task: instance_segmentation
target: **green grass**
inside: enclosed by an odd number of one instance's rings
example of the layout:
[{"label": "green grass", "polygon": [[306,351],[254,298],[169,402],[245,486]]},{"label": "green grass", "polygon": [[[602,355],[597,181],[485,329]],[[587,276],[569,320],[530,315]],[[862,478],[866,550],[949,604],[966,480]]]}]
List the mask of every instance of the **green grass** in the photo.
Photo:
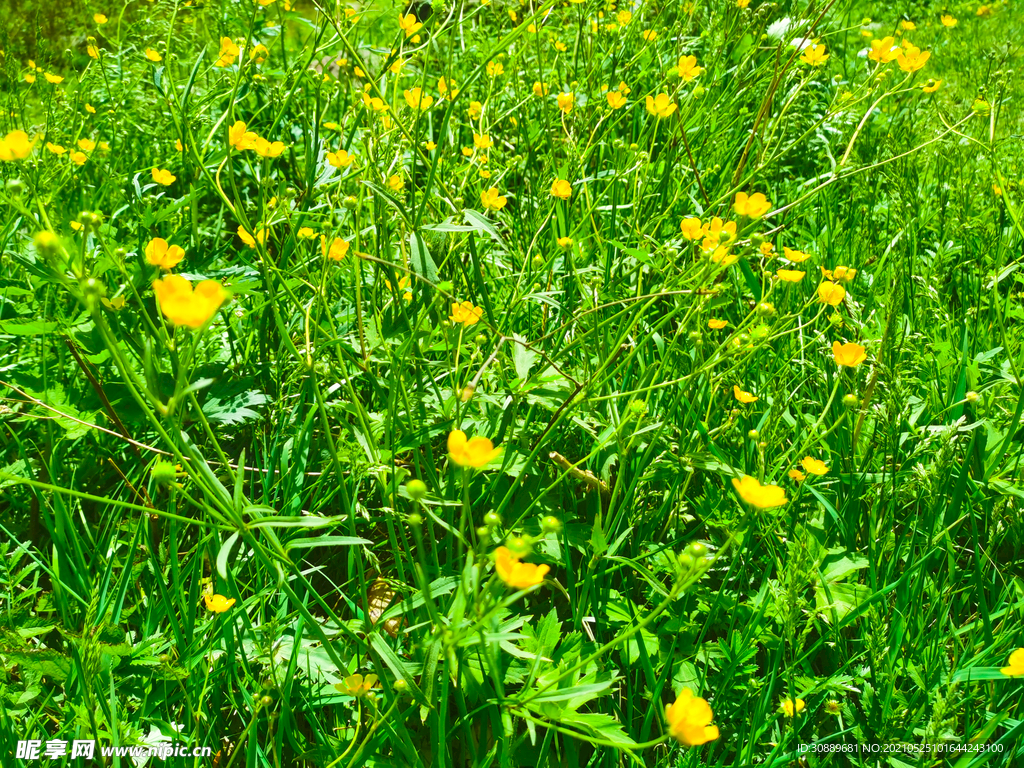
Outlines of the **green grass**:
[{"label": "green grass", "polygon": [[[1014,5],[836,4],[641,3],[628,20],[596,2],[418,4],[416,38],[399,29],[400,6],[294,2],[73,4],[59,15],[34,0],[0,9],[0,341],[0,746],[13,762],[18,740],[94,740],[102,747],[176,742],[211,749],[216,757],[170,758],[178,766],[789,766],[1017,766],[1024,757],[1021,681],[999,671],[1024,640],[1022,247],[1024,218],[1020,205],[1024,17]],[[153,295],[160,270],[145,255],[154,237],[184,249],[174,274],[221,283],[229,297],[219,306]],[[692,747],[673,737],[665,710],[687,688],[710,703],[719,737]],[[920,72],[870,60],[864,50],[888,35],[931,52]],[[510,587],[493,563],[501,545],[548,571],[542,584]],[[450,433],[487,437],[501,451],[481,468],[459,466]],[[732,239],[686,239],[686,218],[735,222]],[[230,144],[235,122],[285,149],[273,158]],[[784,504],[742,498],[732,482],[747,475],[784,492]],[[763,193],[771,205],[752,219],[733,210],[737,192]],[[836,364],[833,342],[863,346],[867,359],[850,368]],[[824,64],[801,63],[800,37],[827,46]],[[833,305],[819,300],[824,268],[846,291]],[[402,93],[418,87],[435,102],[417,111]],[[676,109],[659,119],[646,102],[662,93]],[[704,71],[687,81],[676,69],[689,54]],[[613,109],[606,94],[624,83],[625,106]],[[481,196],[493,187],[505,205],[488,211]],[[568,199],[551,195],[557,178],[571,183]],[[326,257],[336,239],[349,243],[341,259]],[[781,702],[798,697],[804,708],[788,717]],[[805,272],[796,283],[779,280],[777,269]],[[806,471],[805,456],[824,462],[825,474]]]}]

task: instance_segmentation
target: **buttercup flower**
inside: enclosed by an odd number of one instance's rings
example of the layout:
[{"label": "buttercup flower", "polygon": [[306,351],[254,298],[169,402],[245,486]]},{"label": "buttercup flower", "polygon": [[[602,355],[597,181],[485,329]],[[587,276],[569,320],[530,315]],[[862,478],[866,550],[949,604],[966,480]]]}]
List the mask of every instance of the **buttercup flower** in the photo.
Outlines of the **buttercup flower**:
[{"label": "buttercup flower", "polygon": [[567,114],[570,113],[575,102],[575,98],[572,92],[559,93],[556,100],[559,108],[562,112]]},{"label": "buttercup flower", "polygon": [[486,209],[496,211],[501,209],[507,204],[507,198],[499,194],[499,189],[492,187],[481,194],[481,203]]},{"label": "buttercup flower", "polygon": [[453,100],[459,92],[455,82],[451,80],[447,80],[442,76],[437,82],[437,88],[439,93],[442,98],[451,97]]},{"label": "buttercup flower", "polygon": [[734,210],[737,215],[744,216],[754,219],[760,218],[771,209],[771,204],[762,193],[757,193],[750,195],[744,192],[737,192],[734,202]]},{"label": "buttercup flower", "polygon": [[734,385],[733,392],[735,399],[741,403],[746,404],[756,402],[759,398],[748,392],[741,389],[736,385]]},{"label": "buttercup flower", "polygon": [[797,699],[787,699],[781,702],[779,710],[787,717],[792,717],[796,714],[802,712],[805,708],[805,701],[797,697]]},{"label": "buttercup flower", "polygon": [[407,38],[413,36],[422,28],[423,24],[418,22],[415,15],[410,13],[410,14],[404,16],[399,13],[399,26],[402,30]]},{"label": "buttercup flower", "polygon": [[606,95],[608,105],[613,109],[619,109],[625,106],[628,100],[620,91],[614,90],[616,91],[609,91]]},{"label": "buttercup flower", "polygon": [[829,57],[825,45],[809,45],[804,50],[800,58],[800,61],[812,66],[819,66],[824,64]]},{"label": "buttercup flower", "polygon": [[361,674],[357,673],[346,677],[343,682],[335,684],[335,687],[339,692],[359,698],[364,696],[372,690],[376,685],[378,681],[378,676],[374,674],[367,674],[365,677]]},{"label": "buttercup flower", "polygon": [[553,183],[551,189],[551,195],[561,199],[569,199],[572,194],[572,188],[570,183],[566,180],[556,179]]},{"label": "buttercup flower", "polygon": [[478,149],[485,150],[493,147],[494,143],[490,136],[487,134],[478,134],[474,133],[474,146]]},{"label": "buttercup flower", "polygon": [[678,109],[678,105],[671,101],[671,97],[666,93],[660,93],[656,97],[646,96],[646,108],[649,113],[659,118],[665,118],[670,116]]},{"label": "buttercup flower", "polygon": [[955,27],[958,23],[958,19],[949,14],[945,14],[941,16],[940,21],[944,27],[949,28]]},{"label": "buttercup flower", "polygon": [[507,586],[517,589],[525,589],[541,583],[551,568],[547,565],[539,565],[521,562],[507,547],[501,546],[494,551],[496,573]]},{"label": "buttercup flower", "polygon": [[387,184],[390,190],[394,192],[399,192],[403,190],[405,186],[404,180],[398,175],[393,175],[389,177]]},{"label": "buttercup flower", "polygon": [[802,251],[789,248],[784,246],[783,249],[784,257],[789,261],[796,263],[801,263],[810,258],[810,255]]},{"label": "buttercup flower", "polygon": [[10,132],[2,139],[0,139],[0,161],[10,162],[25,159],[30,155],[34,144],[29,140],[28,136],[23,130],[15,130]]},{"label": "buttercup flower", "polygon": [[218,67],[226,67],[236,63],[240,52],[239,47],[228,37],[221,37],[220,44],[219,57],[215,64]]},{"label": "buttercup flower", "polygon": [[434,102],[433,96],[423,94],[420,86],[403,91],[403,96],[406,102],[411,109],[425,110],[429,108]]},{"label": "buttercup flower", "polygon": [[470,301],[464,301],[460,304],[453,302],[450,319],[452,323],[468,326],[475,324],[479,321],[482,316],[483,312],[482,308],[475,306]]},{"label": "buttercup flower", "polygon": [[169,245],[164,238],[154,238],[146,245],[145,254],[147,262],[168,272],[183,260],[185,253],[179,245]]},{"label": "buttercup flower", "polygon": [[490,439],[479,435],[467,439],[465,433],[460,430],[454,430],[448,435],[447,446],[450,458],[457,466],[479,469],[484,467],[501,454],[501,448],[496,448]]},{"label": "buttercup flower", "polygon": [[665,717],[668,723],[670,735],[686,746],[698,746],[719,738],[719,729],[711,723],[714,714],[707,701],[694,695],[690,689],[684,688],[678,696],[675,702],[666,706]]},{"label": "buttercup flower", "polygon": [[789,470],[788,477],[798,483],[802,482],[806,477],[804,473],[797,469],[794,468]]},{"label": "buttercup flower", "polygon": [[269,55],[269,50],[264,44],[258,44],[252,48],[249,54],[249,59],[259,65],[265,62]]},{"label": "buttercup flower", "polygon": [[162,312],[169,321],[178,327],[182,325],[195,329],[203,327],[216,313],[228,294],[220,283],[212,280],[206,280],[197,284],[194,289],[191,283],[180,275],[172,274],[162,279],[155,280],[152,286]]},{"label": "buttercup flower", "polygon": [[930,80],[925,84],[921,87],[922,92],[927,93],[933,93],[941,87],[943,80]]},{"label": "buttercup flower", "polygon": [[167,186],[173,183],[177,178],[169,170],[154,168],[151,173],[153,180],[160,185]]},{"label": "buttercup flower", "polygon": [[561,248],[565,249],[569,249],[574,245],[574,241],[572,237],[567,236],[557,238],[557,243]]},{"label": "buttercup flower", "polygon": [[328,160],[329,164],[336,168],[341,168],[350,166],[356,157],[345,150],[339,149],[338,152],[327,152],[326,159]]},{"label": "buttercup flower", "polygon": [[535,81],[532,86],[532,90],[535,96],[542,97],[548,95],[549,90],[549,86],[539,81]]},{"label": "buttercup flower", "polygon": [[226,611],[235,604],[236,600],[233,598],[228,598],[219,594],[207,594],[203,595],[204,600],[207,610],[216,613],[222,613]]},{"label": "buttercup flower", "polygon": [[1000,671],[1003,675],[1014,677],[1019,676],[1024,676],[1024,648],[1019,648],[1010,654],[1008,662],[1008,666],[1001,668]]},{"label": "buttercup flower", "polygon": [[[708,323],[708,327],[713,330],[719,330],[724,328],[728,325],[728,321],[720,319],[709,319]],[[734,393],[735,396],[735,390]]]},{"label": "buttercup flower", "polygon": [[691,241],[699,238],[704,235],[702,222],[699,218],[691,217],[683,220],[680,225],[681,232],[684,238]]},{"label": "buttercup flower", "polygon": [[242,151],[252,149],[254,144],[259,137],[256,133],[248,130],[245,122],[238,120],[229,129],[229,143],[235,150]]},{"label": "buttercup flower", "polygon": [[271,142],[263,137],[257,137],[252,146],[253,151],[262,157],[267,158],[275,158],[281,155],[285,149],[285,145],[280,141]]},{"label": "buttercup flower", "polygon": [[871,40],[871,49],[868,53],[868,58],[873,61],[884,64],[895,60],[900,51],[899,47],[895,45],[895,40],[891,35],[880,39]]},{"label": "buttercup flower", "polygon": [[321,235],[321,248],[325,257],[335,261],[341,261],[348,253],[350,246],[350,242],[340,238],[334,238],[328,247],[326,236]]},{"label": "buttercup flower", "polygon": [[721,246],[727,245],[736,239],[736,221],[724,222],[720,217],[713,217],[710,222],[706,223],[703,228],[704,239],[701,245],[702,250],[706,252],[714,251]]},{"label": "buttercup flower", "polygon": [[853,342],[842,344],[834,340],[832,348],[834,359],[838,365],[848,367],[856,367],[865,361],[866,357],[866,351],[864,347]]},{"label": "buttercup flower", "polygon": [[819,286],[817,292],[820,301],[829,305],[835,307],[842,303],[846,295],[845,289],[840,285],[827,281],[823,281]]},{"label": "buttercup flower", "polygon": [[776,273],[777,278],[784,282],[796,283],[803,279],[806,273],[804,271],[794,270],[778,269]]},{"label": "buttercup flower", "polygon": [[683,81],[688,83],[703,73],[704,69],[697,65],[697,59],[693,55],[680,57],[677,64],[677,74]]},{"label": "buttercup flower", "polygon": [[896,58],[899,67],[904,71],[910,73],[917,71],[924,67],[930,56],[930,51],[922,52],[917,46],[909,45],[905,48],[900,50]]},{"label": "buttercup flower", "polygon": [[801,464],[808,473],[821,476],[827,474],[828,468],[823,461],[810,456],[806,456],[801,460]]},{"label": "buttercup flower", "polygon": [[486,64],[486,72],[489,77],[496,77],[504,73],[504,67],[501,62],[491,61]]},{"label": "buttercup flower", "polygon": [[[407,275],[400,278],[398,284],[398,289],[403,295],[403,300],[407,302],[411,301],[413,297],[410,287],[411,285],[411,278]],[[386,287],[390,290],[392,289],[392,285],[389,280],[385,280]]]},{"label": "buttercup flower", "polygon": [[781,506],[787,503],[785,492],[781,487],[774,485],[763,485],[755,478],[744,474],[742,479],[732,478],[731,483],[743,501],[753,506],[764,509]]},{"label": "buttercup flower", "polygon": [[162,55],[153,48],[146,48],[145,55],[148,60],[155,63],[162,61]]}]

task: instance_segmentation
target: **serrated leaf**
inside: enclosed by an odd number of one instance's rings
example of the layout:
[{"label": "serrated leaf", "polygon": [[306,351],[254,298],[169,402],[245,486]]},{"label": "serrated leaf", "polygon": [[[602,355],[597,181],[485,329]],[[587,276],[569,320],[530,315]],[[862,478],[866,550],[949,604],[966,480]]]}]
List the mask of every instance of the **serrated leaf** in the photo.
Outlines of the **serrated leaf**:
[{"label": "serrated leaf", "polygon": [[202,407],[203,413],[212,421],[227,425],[237,425],[249,420],[259,418],[260,414],[251,408],[268,403],[270,398],[261,392],[257,391],[247,391],[223,400],[213,396],[205,402]]}]

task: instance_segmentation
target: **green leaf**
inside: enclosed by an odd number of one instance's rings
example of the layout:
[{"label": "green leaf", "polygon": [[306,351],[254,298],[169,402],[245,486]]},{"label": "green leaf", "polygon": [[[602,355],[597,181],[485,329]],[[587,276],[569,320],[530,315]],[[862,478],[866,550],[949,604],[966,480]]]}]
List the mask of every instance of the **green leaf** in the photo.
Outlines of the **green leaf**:
[{"label": "green leaf", "polygon": [[226,425],[237,425],[253,419],[259,418],[259,413],[250,407],[260,406],[270,401],[270,397],[258,391],[246,391],[222,401],[219,397],[212,397],[205,402],[202,407],[203,412],[209,420]]},{"label": "green leaf", "polygon": [[422,236],[415,231],[410,237],[410,248],[411,252],[410,265],[414,272],[433,284],[438,283],[438,274],[436,265]]}]

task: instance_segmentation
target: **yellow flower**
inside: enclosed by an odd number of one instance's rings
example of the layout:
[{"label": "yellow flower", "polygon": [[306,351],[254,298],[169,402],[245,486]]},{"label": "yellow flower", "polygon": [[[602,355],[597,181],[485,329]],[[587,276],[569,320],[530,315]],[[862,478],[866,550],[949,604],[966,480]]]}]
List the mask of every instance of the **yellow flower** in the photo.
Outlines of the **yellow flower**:
[{"label": "yellow flower", "polygon": [[480,469],[487,465],[501,453],[501,449],[495,447],[490,439],[479,435],[467,439],[465,433],[460,430],[454,430],[448,435],[447,446],[450,458],[458,466]]},{"label": "yellow flower", "polygon": [[922,52],[917,46],[909,45],[898,53],[896,59],[899,66],[903,71],[910,73],[917,71],[924,67],[930,56],[930,51]]},{"label": "yellow flower", "polygon": [[795,714],[802,712],[805,708],[805,703],[803,699],[798,698],[794,700],[792,699],[787,699],[781,702],[779,710],[781,712],[788,717],[794,717]]},{"label": "yellow flower", "polygon": [[701,237],[704,235],[702,222],[699,218],[691,217],[683,220],[680,226],[681,231],[684,238],[691,241]]},{"label": "yellow flower", "polygon": [[32,154],[32,143],[29,139],[29,134],[24,131],[12,131],[0,139],[0,160],[10,163],[16,160],[24,160]]},{"label": "yellow flower", "polygon": [[778,269],[776,275],[781,281],[795,283],[801,281],[806,274],[804,271],[794,270]]},{"label": "yellow flower", "polygon": [[800,58],[800,61],[812,66],[819,66],[825,63],[829,57],[825,45],[810,45],[805,48]]},{"label": "yellow flower", "polygon": [[164,186],[168,186],[174,182],[176,178],[169,170],[154,168],[151,173],[154,182]]},{"label": "yellow flower", "polygon": [[719,729],[711,723],[714,714],[707,701],[694,695],[690,689],[684,687],[674,703],[666,706],[665,717],[668,723],[670,735],[686,746],[698,746],[719,738]]},{"label": "yellow flower", "polygon": [[734,210],[737,215],[744,216],[754,219],[760,218],[771,209],[771,204],[762,193],[757,193],[750,195],[744,192],[737,192],[734,202]]},{"label": "yellow flower", "polygon": [[808,473],[820,476],[827,474],[828,468],[823,461],[810,456],[806,456],[801,460],[801,464]]},{"label": "yellow flower", "polygon": [[55,85],[61,83],[65,79],[61,76],[48,73],[44,73],[45,79],[50,83]]},{"label": "yellow flower", "polygon": [[606,95],[607,102],[612,109],[619,109],[626,105],[627,99],[620,91],[609,91]]},{"label": "yellow flower", "polygon": [[45,145],[46,149],[52,153],[58,155],[62,155],[68,151],[62,146],[50,142],[46,142]]},{"label": "yellow flower", "polygon": [[450,317],[450,321],[455,324],[461,324],[467,327],[477,323],[481,319],[483,312],[482,308],[478,306],[474,306],[471,301],[463,301],[461,304],[457,303],[453,303]]},{"label": "yellow flower", "polygon": [[99,49],[94,44],[88,44],[86,51],[90,58],[95,59],[99,59]]},{"label": "yellow flower", "polygon": [[472,119],[479,119],[482,113],[482,103],[478,101],[471,101],[471,102],[467,110],[468,116]]},{"label": "yellow flower", "polygon": [[183,260],[185,254],[184,250],[178,245],[169,245],[164,238],[154,238],[146,246],[145,253],[147,262],[168,272]]},{"label": "yellow flower", "polygon": [[442,98],[449,97],[454,99],[460,91],[453,80],[447,80],[442,76],[437,82],[437,88]]},{"label": "yellow flower", "polygon": [[955,27],[958,23],[958,19],[949,14],[945,14],[941,16],[940,20],[943,26],[949,28]]},{"label": "yellow flower", "polygon": [[693,55],[680,57],[677,63],[677,74],[683,81],[688,83],[703,73],[704,69],[697,65],[697,59]]},{"label": "yellow flower", "polygon": [[330,165],[336,168],[341,168],[350,166],[356,157],[344,150],[339,149],[339,152],[328,152],[326,157]]},{"label": "yellow flower", "polygon": [[551,195],[560,199],[566,200],[570,198],[572,194],[572,186],[567,180],[557,179],[553,183],[551,189]]},{"label": "yellow flower", "polygon": [[108,310],[117,311],[123,308],[126,303],[126,299],[124,295],[115,297],[112,299],[101,298],[101,302]]},{"label": "yellow flower", "polygon": [[549,91],[549,86],[539,81],[535,81],[532,86],[532,90],[535,96],[540,97],[546,96]]},{"label": "yellow flower", "polygon": [[394,192],[399,192],[403,190],[405,186],[404,180],[398,175],[393,175],[389,177],[387,184],[390,190]]},{"label": "yellow flower", "polygon": [[991,7],[988,5],[980,5],[976,11],[976,16],[981,17],[990,16],[992,13]]},{"label": "yellow flower", "polygon": [[239,47],[228,37],[221,37],[220,42],[219,59],[215,62],[215,66],[222,67],[226,67],[236,63],[240,52]]},{"label": "yellow flower", "polygon": [[741,389],[736,385],[734,385],[733,392],[735,399],[741,403],[746,404],[756,402],[759,398],[748,392]]},{"label": "yellow flower", "polygon": [[719,247],[730,243],[734,241],[736,237],[736,224],[734,221],[724,222],[720,217],[713,217],[711,221],[705,224],[702,231],[704,236],[701,247],[704,252],[709,252],[716,251]]},{"label": "yellow flower", "polygon": [[254,132],[248,131],[246,123],[239,120],[234,123],[229,129],[229,143],[235,150],[242,151],[252,149],[256,141],[260,137]]},{"label": "yellow flower", "polygon": [[485,134],[481,135],[474,133],[474,144],[477,149],[488,149],[493,147],[493,141],[489,135]]},{"label": "yellow flower", "polygon": [[237,233],[240,239],[250,248],[255,248],[258,241],[261,245],[266,241],[267,231],[266,229],[261,228],[257,230],[254,236],[246,230],[243,226],[238,226]]},{"label": "yellow flower", "polygon": [[371,691],[376,685],[378,681],[378,676],[374,674],[369,674],[365,676],[357,673],[346,677],[342,683],[337,683],[334,687],[340,692],[357,698],[361,698]]},{"label": "yellow flower", "polygon": [[403,91],[403,95],[406,102],[411,109],[427,110],[434,102],[433,97],[422,93],[422,89],[418,87]]},{"label": "yellow flower", "polygon": [[891,36],[886,36],[880,40],[876,39],[871,41],[871,51],[868,52],[868,59],[884,64],[893,61],[899,53],[900,49],[895,44],[895,39]]},{"label": "yellow flower", "polygon": [[281,155],[285,151],[285,146],[282,142],[278,141],[271,142],[263,137],[257,137],[253,143],[252,148],[259,156],[266,158],[275,158]]},{"label": "yellow flower", "polygon": [[789,478],[793,480],[798,483],[803,481],[806,477],[804,473],[797,469],[793,468],[787,473]]},{"label": "yellow flower", "polygon": [[574,241],[572,237],[563,237],[557,238],[557,242],[558,246],[564,249],[569,249],[574,245]]},{"label": "yellow flower", "polygon": [[1013,677],[1018,676],[1024,676],[1024,648],[1018,648],[1009,656],[1008,666],[1000,669],[1000,672],[1004,675]]},{"label": "yellow flower", "polygon": [[670,116],[677,110],[678,106],[671,101],[671,97],[666,93],[659,93],[656,97],[646,96],[646,108],[649,113],[659,118],[665,118]]},{"label": "yellow flower", "polygon": [[917,29],[916,25],[913,21],[909,20],[902,20],[900,24],[901,29],[908,31],[914,31]]},{"label": "yellow flower", "polygon": [[335,261],[341,261],[348,253],[350,246],[350,242],[340,238],[334,238],[328,247],[326,236],[321,235],[321,246],[324,256]]},{"label": "yellow flower", "polygon": [[932,93],[938,90],[942,84],[943,80],[931,80],[926,84],[922,85],[922,92],[927,93]]},{"label": "yellow flower", "polygon": [[713,330],[719,330],[724,328],[728,325],[728,321],[720,319],[709,319],[708,323],[708,327]]},{"label": "yellow flower", "polygon": [[507,547],[502,546],[497,548],[494,553],[496,572],[503,582],[510,587],[518,589],[525,589],[541,583],[551,568],[547,565],[539,565],[521,562]]},{"label": "yellow flower", "polygon": [[308,227],[302,227],[297,231],[297,236],[302,239],[306,239],[308,240],[316,238],[316,232],[312,228]]},{"label": "yellow flower", "polygon": [[83,165],[87,160],[88,158],[86,154],[76,150],[69,153],[69,159],[74,163],[79,166]]},{"label": "yellow flower", "polygon": [[406,38],[413,36],[422,28],[423,24],[418,22],[415,15],[410,13],[410,14],[404,16],[399,13],[399,27],[405,34]]},{"label": "yellow flower", "polygon": [[764,509],[776,507],[783,505],[788,501],[782,488],[775,485],[763,485],[755,478],[745,475],[740,479],[733,478],[731,482],[737,492],[743,501],[753,506]]},{"label": "yellow flower", "polygon": [[845,289],[840,285],[828,281],[824,281],[818,286],[817,293],[820,301],[829,305],[835,307],[842,303],[846,295]]},{"label": "yellow flower", "polygon": [[866,351],[864,347],[858,344],[851,342],[841,345],[839,341],[834,341],[832,347],[834,359],[838,365],[848,367],[855,367],[866,361]]},{"label": "yellow flower", "polygon": [[32,84],[36,82],[36,77],[30,73],[26,73],[24,76],[25,83]]},{"label": "yellow flower", "polygon": [[432,151],[436,149],[437,146],[435,142],[429,141],[424,144],[424,148],[428,151]]},{"label": "yellow flower", "polygon": [[236,601],[234,598],[227,598],[219,594],[204,594],[203,598],[207,609],[214,613],[223,613],[232,607]]},{"label": "yellow flower", "polygon": [[504,67],[501,62],[491,61],[486,64],[486,72],[489,77],[496,77],[504,72]]},{"label": "yellow flower", "polygon": [[269,55],[269,50],[264,44],[258,44],[252,48],[249,54],[249,58],[257,64],[261,64],[265,62]]},{"label": "yellow flower", "polygon": [[644,40],[650,42],[655,40],[658,36],[658,31],[651,29],[646,29],[641,33]]},{"label": "yellow flower", "polygon": [[498,188],[492,187],[481,194],[481,203],[486,209],[496,211],[501,209],[507,204],[507,198],[500,195]]},{"label": "yellow flower", "polygon": [[557,97],[557,105],[562,112],[567,114],[571,112],[575,101],[574,94],[571,92],[562,92]]},{"label": "yellow flower", "polygon": [[81,231],[85,227],[82,223],[78,221],[70,221],[70,225],[73,230],[77,232]]},{"label": "yellow flower", "polygon": [[96,142],[90,139],[86,138],[82,138],[77,141],[77,145],[79,149],[85,152],[89,152],[93,151],[96,147]]},{"label": "yellow flower", "polygon": [[788,261],[799,264],[810,258],[810,254],[784,246],[783,250],[784,252],[784,256]]},{"label": "yellow flower", "polygon": [[[398,290],[403,292],[403,300],[407,302],[412,301],[413,295],[410,289],[411,281],[410,276],[404,276],[398,280]],[[389,280],[385,280],[386,287],[390,290],[392,289],[392,285]]]},{"label": "yellow flower", "polygon": [[161,54],[152,48],[146,48],[145,55],[148,60],[155,63],[163,60]]},{"label": "yellow flower", "polygon": [[771,257],[774,251],[774,247],[773,243],[769,241],[766,241],[761,243],[758,249],[761,254],[766,257]]},{"label": "yellow flower", "polygon": [[93,20],[95,24],[100,25],[107,23],[108,19],[104,14],[98,13],[93,15]]},{"label": "yellow flower", "polygon": [[620,26],[626,26],[631,22],[632,18],[632,14],[629,10],[619,11],[616,15],[616,20]]},{"label": "yellow flower", "polygon": [[228,294],[220,283],[212,280],[206,280],[197,284],[194,289],[191,283],[180,275],[172,274],[162,279],[155,280],[152,286],[162,312],[169,321],[177,326],[183,325],[195,329],[203,327],[216,313]]}]

